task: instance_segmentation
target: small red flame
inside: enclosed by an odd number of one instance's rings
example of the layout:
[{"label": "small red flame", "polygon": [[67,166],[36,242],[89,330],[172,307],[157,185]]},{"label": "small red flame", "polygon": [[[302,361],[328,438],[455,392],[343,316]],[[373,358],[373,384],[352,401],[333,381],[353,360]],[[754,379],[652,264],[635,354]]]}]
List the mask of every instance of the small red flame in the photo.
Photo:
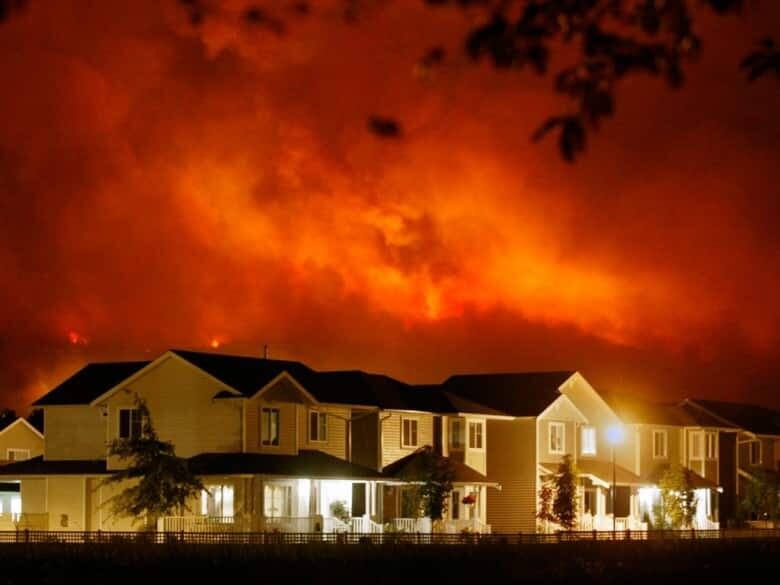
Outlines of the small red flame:
[{"label": "small red flame", "polygon": [[216,349],[220,347],[221,343],[221,342],[219,339],[215,338],[211,340],[210,345],[211,348]]},{"label": "small red flame", "polygon": [[71,344],[76,345],[88,345],[88,339],[82,335],[74,331],[70,331],[68,334],[68,339]]}]

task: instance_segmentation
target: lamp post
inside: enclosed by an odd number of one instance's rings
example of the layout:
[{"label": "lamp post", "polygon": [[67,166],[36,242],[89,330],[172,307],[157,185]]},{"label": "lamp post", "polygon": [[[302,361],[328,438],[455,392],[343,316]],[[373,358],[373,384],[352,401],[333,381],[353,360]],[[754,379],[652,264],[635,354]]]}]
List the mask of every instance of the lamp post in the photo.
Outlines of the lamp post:
[{"label": "lamp post", "polygon": [[616,474],[615,451],[615,447],[623,441],[623,430],[621,426],[615,425],[609,427],[606,434],[607,440],[611,447],[612,479],[611,499],[613,532],[613,541],[616,534],[616,513],[615,506],[616,484]]}]

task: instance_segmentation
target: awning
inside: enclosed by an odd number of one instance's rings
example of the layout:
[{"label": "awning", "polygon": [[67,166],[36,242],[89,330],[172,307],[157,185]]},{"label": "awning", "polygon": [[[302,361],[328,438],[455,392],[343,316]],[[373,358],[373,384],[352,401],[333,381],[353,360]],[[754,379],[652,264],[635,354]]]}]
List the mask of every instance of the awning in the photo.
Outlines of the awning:
[{"label": "awning", "polygon": [[[602,485],[606,487],[612,485],[613,479],[613,464],[610,462],[595,460],[580,460],[575,463],[578,475],[590,478],[595,483]],[[629,470],[619,465],[615,465],[614,472],[616,484],[638,486],[643,484],[640,477]],[[554,473],[558,470],[559,463],[555,462],[547,462],[539,464],[549,473]]]},{"label": "awning", "polygon": [[447,460],[454,471],[453,484],[499,486],[497,482],[489,481],[487,476],[468,466],[454,459],[428,452],[423,448],[416,451],[390,464],[384,468],[383,473],[386,477],[395,479],[399,481],[414,481],[414,477],[422,477],[425,473],[426,457],[431,456],[440,460]]}]

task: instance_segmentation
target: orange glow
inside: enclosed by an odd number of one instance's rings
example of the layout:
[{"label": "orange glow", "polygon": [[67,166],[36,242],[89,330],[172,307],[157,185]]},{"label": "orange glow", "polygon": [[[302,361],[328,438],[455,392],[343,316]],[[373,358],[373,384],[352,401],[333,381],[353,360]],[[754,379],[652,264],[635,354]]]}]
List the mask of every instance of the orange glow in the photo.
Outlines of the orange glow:
[{"label": "orange glow", "polygon": [[209,344],[211,348],[216,349],[220,347],[221,345],[221,343],[219,339],[214,338],[214,339],[211,340],[210,344]]},{"label": "orange glow", "polygon": [[70,331],[67,336],[70,343],[74,345],[88,345],[88,339],[82,335],[74,331]]}]

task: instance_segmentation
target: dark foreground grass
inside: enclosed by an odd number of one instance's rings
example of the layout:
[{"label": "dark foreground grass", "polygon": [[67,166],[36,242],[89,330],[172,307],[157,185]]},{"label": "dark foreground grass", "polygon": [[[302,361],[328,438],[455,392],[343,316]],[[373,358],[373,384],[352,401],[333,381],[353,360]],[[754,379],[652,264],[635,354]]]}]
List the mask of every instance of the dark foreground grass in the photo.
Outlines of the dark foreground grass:
[{"label": "dark foreground grass", "polygon": [[650,583],[661,585],[676,583],[725,583],[745,585],[749,582],[774,582],[780,575],[780,541],[745,540],[734,541],[622,542],[583,542],[552,545],[344,545],[334,544],[262,546],[112,544],[108,545],[22,544],[0,544],[0,584],[149,585],[153,583],[231,585],[240,580],[246,583],[365,583],[369,585],[396,583],[467,584],[498,583]]}]

